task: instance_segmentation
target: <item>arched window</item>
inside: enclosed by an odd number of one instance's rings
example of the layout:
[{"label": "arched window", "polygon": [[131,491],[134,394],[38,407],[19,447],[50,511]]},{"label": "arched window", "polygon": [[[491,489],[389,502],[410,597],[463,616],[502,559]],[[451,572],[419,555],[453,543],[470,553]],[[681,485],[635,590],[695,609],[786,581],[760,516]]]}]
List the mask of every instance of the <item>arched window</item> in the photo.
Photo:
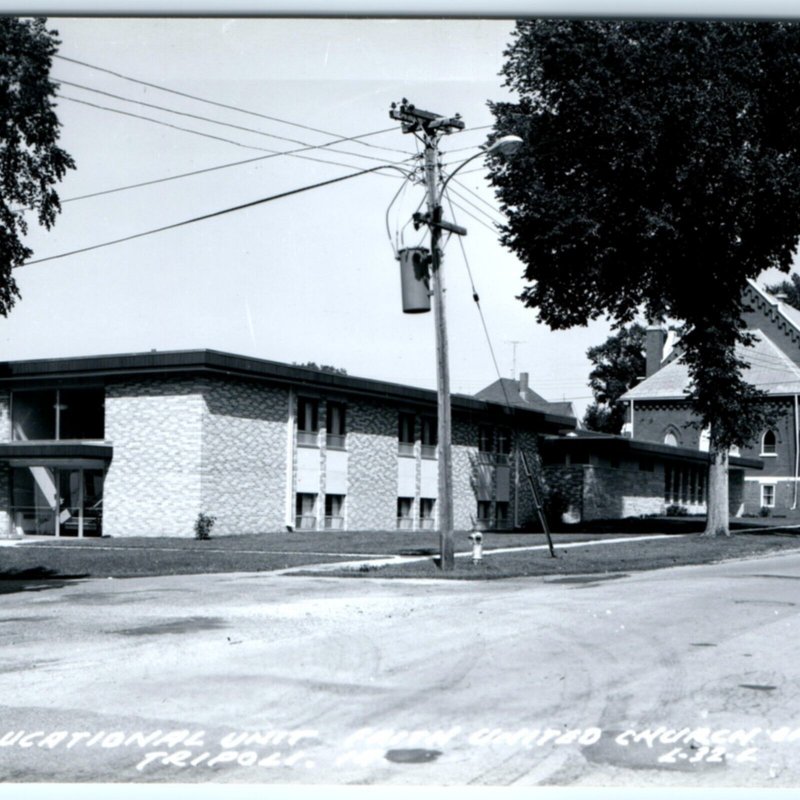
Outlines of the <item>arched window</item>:
[{"label": "arched window", "polygon": [[777,437],[774,431],[768,428],[763,435],[761,445],[761,455],[777,455]]},{"label": "arched window", "polygon": [[698,449],[703,452],[708,452],[710,448],[710,429],[706,428],[700,432],[699,442]]},{"label": "arched window", "polygon": [[664,444],[671,446],[678,446],[678,441],[676,436],[673,431],[668,431],[664,437]]}]

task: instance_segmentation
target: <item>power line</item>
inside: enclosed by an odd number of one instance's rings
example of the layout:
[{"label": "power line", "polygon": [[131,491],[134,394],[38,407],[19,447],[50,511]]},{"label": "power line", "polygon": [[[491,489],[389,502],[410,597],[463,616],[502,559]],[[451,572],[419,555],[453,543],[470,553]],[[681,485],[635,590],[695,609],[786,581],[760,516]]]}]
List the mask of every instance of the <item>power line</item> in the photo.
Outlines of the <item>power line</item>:
[{"label": "power line", "polygon": [[478,213],[483,215],[493,224],[499,224],[500,221],[493,217],[484,209],[479,206],[467,197],[453,188],[451,184],[447,186],[449,191],[451,192],[463,202],[469,205]]},{"label": "power line", "polygon": [[[179,222],[98,244],[39,259],[32,260],[18,266],[22,267],[45,262],[83,253],[140,238],[213,218],[237,211],[249,208],[272,201],[374,172],[386,168],[392,168],[391,164],[370,168],[346,175],[280,193],[239,205],[203,215]],[[400,167],[395,168],[402,171]]]},{"label": "power line", "polygon": [[462,206],[452,200],[449,195],[449,190],[447,193],[449,203],[454,206],[491,232],[496,235],[498,233],[497,229],[493,227],[480,218],[473,214]]},{"label": "power line", "polygon": [[[139,188],[175,180],[242,165],[254,163],[284,155],[293,155],[315,149],[316,145],[289,151],[278,151],[265,155],[195,170],[179,174],[112,188],[60,200],[61,204],[87,199],[132,189]],[[335,163],[327,161],[323,163]],[[363,134],[367,136],[371,134]]]},{"label": "power line", "polygon": [[274,156],[287,155],[296,158],[353,169],[355,165],[297,154],[290,151],[279,151],[254,145],[250,145],[230,139],[184,127],[135,113],[109,107],[57,93],[59,98],[98,109],[142,120],[173,129],[252,150],[269,153]]},{"label": "power line", "polygon": [[[241,107],[212,100],[139,79],[102,67],[83,61],[67,57],[61,54],[53,54],[55,58],[114,76],[124,80],[179,96],[241,113],[284,124],[329,136],[339,137],[335,133],[296,122],[250,110]],[[360,141],[350,136],[349,140],[357,141],[364,146],[409,155],[406,151],[395,148],[391,148]],[[396,128],[386,128],[384,132],[394,131]]]},{"label": "power line", "polygon": [[490,209],[498,216],[503,217],[502,213],[493,205],[479,194],[461,182],[457,179],[455,179],[450,182],[454,183],[467,192],[479,200]]},{"label": "power line", "polygon": [[[313,145],[304,141],[267,132],[261,130],[235,124],[143,101],[129,98],[119,95],[61,79],[55,78],[59,83],[114,99],[197,120],[227,127],[237,130],[304,146],[307,149],[319,149],[326,148],[333,152],[384,163],[386,159],[345,150],[335,149],[331,145],[347,141],[353,141],[354,137],[341,137],[333,141],[319,145]],[[378,131],[368,135],[374,135],[383,131]]]}]

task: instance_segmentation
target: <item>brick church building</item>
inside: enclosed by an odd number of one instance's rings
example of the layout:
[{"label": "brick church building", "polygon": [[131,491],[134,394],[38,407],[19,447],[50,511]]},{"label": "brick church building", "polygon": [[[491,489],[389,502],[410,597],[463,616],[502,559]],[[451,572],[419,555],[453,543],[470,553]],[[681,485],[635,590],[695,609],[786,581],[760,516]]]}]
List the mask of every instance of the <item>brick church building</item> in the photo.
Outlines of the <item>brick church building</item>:
[{"label": "brick church building", "polygon": [[[766,393],[774,420],[749,446],[733,450],[731,455],[750,461],[758,460],[760,469],[745,467],[743,491],[731,511],[738,515],[768,514],[777,517],[800,517],[800,312],[751,281],[743,296],[743,322],[755,338],[754,346],[740,348],[738,355],[748,364],[744,378]],[[629,404],[629,414],[625,432],[634,440],[702,451],[708,451],[708,433],[691,424],[694,416],[685,398],[689,383],[688,371],[680,358],[680,349],[667,331],[651,326],[646,335],[647,366],[645,379],[621,398]],[[704,485],[698,489],[698,476],[693,481],[667,475],[665,481],[665,499],[687,506],[704,504]]]}]

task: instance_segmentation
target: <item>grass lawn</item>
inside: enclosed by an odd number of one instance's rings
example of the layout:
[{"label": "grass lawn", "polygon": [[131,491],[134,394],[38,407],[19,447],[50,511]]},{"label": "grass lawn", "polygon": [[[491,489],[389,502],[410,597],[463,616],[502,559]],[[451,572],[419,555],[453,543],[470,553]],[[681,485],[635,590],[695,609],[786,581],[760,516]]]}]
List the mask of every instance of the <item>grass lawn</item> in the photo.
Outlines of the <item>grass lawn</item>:
[{"label": "grass lawn", "polygon": [[[303,574],[340,575],[350,577],[392,577],[482,579],[528,576],[616,573],[700,563],[800,547],[800,535],[738,532],[728,539],[708,540],[692,534],[702,528],[702,521],[682,519],[617,521],[604,525],[595,525],[590,533],[554,533],[558,558],[552,559],[546,549],[530,550],[524,548],[546,545],[545,535],[533,533],[484,533],[484,560],[477,566],[470,561],[471,543],[466,532],[455,533],[457,559],[455,572],[443,574],[435,563],[439,548],[437,532],[292,532],[214,537],[209,540],[146,537],[26,540],[16,546],[0,548],[0,593],[34,588],[44,582],[88,578],[269,571],[308,566]],[[566,544],[638,534],[685,533],[660,540],[639,540],[569,548]],[[357,568],[330,569],[338,563],[394,557],[398,562],[384,567],[376,563]],[[513,552],[492,554],[493,550],[508,548]],[[329,565],[317,571],[315,565]]]},{"label": "grass lawn", "polygon": [[[734,533],[730,538],[714,539],[692,534],[658,539],[634,538],[624,542],[611,542],[579,547],[563,547],[566,543],[559,535],[554,536],[556,557],[552,558],[547,548],[536,550],[518,549],[512,552],[494,553],[484,550],[483,560],[475,565],[469,556],[456,558],[454,571],[445,573],[438,568],[438,557],[387,565],[363,565],[357,568],[326,569],[323,574],[345,577],[416,578],[433,578],[479,580],[534,576],[559,576],[569,583],[584,575],[621,577],[627,573],[676,566],[710,563],[725,560],[800,549],[800,535],[789,536],[766,533]],[[301,574],[313,574],[312,570]]]}]

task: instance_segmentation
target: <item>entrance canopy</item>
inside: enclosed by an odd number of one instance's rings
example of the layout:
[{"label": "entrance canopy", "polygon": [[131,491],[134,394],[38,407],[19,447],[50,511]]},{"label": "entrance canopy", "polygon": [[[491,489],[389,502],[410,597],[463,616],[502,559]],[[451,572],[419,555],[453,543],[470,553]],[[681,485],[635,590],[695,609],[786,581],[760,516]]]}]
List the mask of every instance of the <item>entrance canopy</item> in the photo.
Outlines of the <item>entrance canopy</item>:
[{"label": "entrance canopy", "polygon": [[13,466],[28,466],[32,465],[49,466],[74,465],[78,462],[92,462],[80,465],[104,467],[112,460],[113,446],[105,443],[88,443],[72,441],[12,441],[10,442],[0,442],[0,463],[7,463]]}]

